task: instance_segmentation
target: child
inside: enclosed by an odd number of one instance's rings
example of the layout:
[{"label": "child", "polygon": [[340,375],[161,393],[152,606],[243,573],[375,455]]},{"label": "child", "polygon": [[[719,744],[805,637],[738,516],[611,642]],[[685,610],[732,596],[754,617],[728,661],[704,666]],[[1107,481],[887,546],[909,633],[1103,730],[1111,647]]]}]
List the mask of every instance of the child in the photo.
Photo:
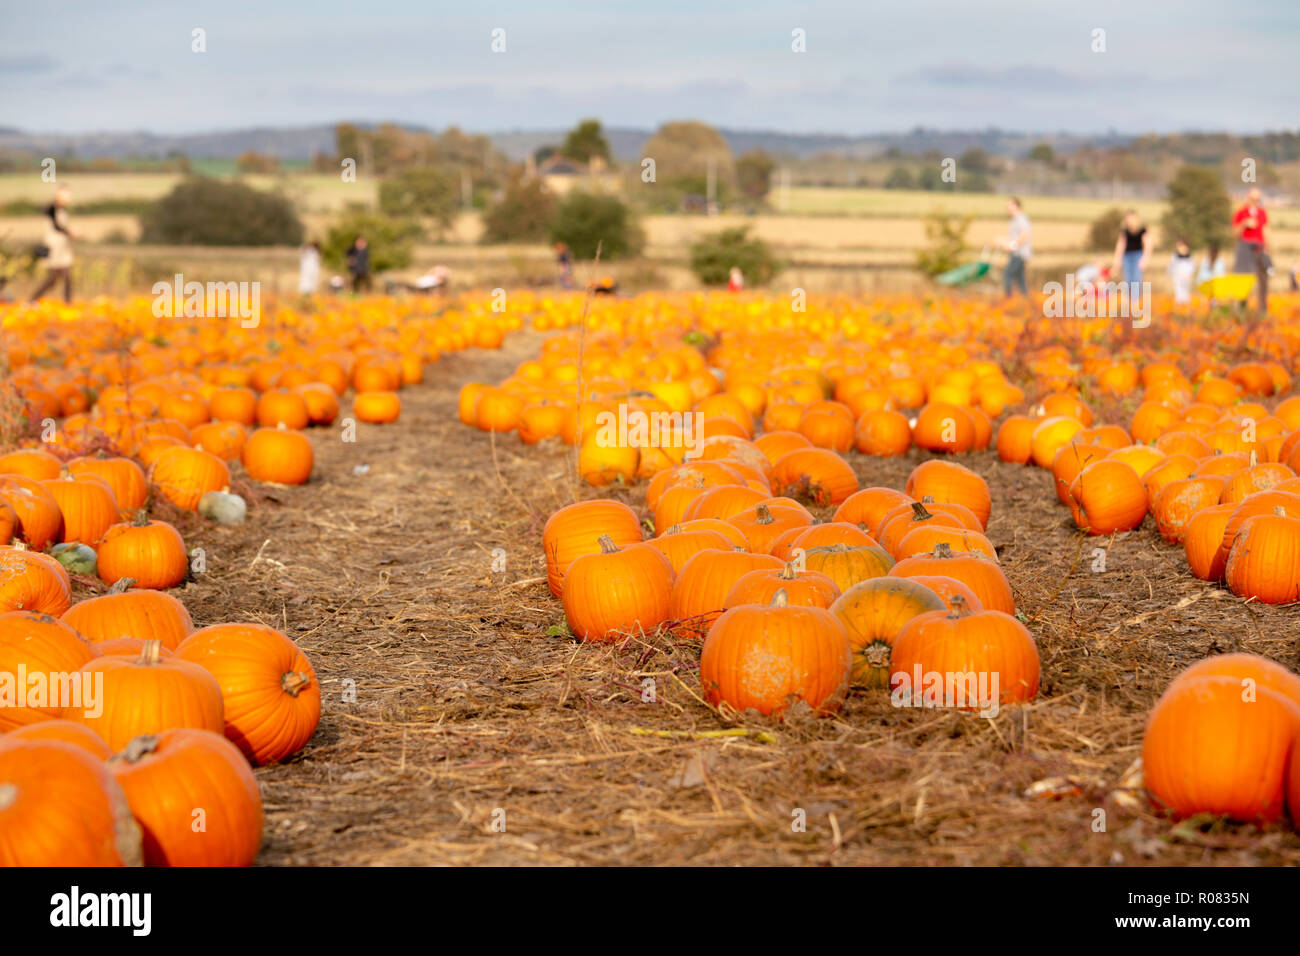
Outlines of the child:
[{"label": "child", "polygon": [[1188,305],[1191,301],[1193,281],[1197,271],[1197,267],[1190,253],[1190,246],[1185,238],[1180,237],[1176,243],[1174,255],[1169,263],[1168,270],[1173,284],[1175,304],[1181,306]]}]

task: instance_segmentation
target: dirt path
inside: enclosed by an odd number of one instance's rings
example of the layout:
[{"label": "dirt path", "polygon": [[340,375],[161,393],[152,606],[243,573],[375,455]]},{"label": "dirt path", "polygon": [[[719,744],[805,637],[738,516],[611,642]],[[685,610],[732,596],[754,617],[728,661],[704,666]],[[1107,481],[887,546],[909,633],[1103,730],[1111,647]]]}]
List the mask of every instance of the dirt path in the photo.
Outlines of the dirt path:
[{"label": "dirt path", "polygon": [[[523,448],[512,435],[496,443],[456,419],[456,392],[466,380],[498,381],[536,351],[539,335],[513,335],[501,353],[465,352],[428,367],[425,384],[403,391],[403,418],[393,426],[358,426],[356,444],[341,442],[338,429],[313,432],[317,477],[305,488],[275,489],[241,529],[187,529],[207,551],[208,571],[182,595],[198,624],[249,618],[283,628],[308,651],[323,685],[324,715],[316,737],[292,764],[258,771],[268,812],[262,864],[617,863],[1300,863],[1300,840],[1290,831],[1172,829],[1166,820],[1117,808],[1107,795],[1138,752],[1146,712],[1176,670],[1207,653],[1237,646],[1296,665],[1297,611],[1250,607],[1188,576],[1180,550],[1162,544],[1149,526],[1118,540],[1080,541],[1042,471],[1004,465],[988,452],[969,460],[992,484],[994,509],[989,531],[1043,657],[1043,685],[1038,701],[992,720],[893,708],[884,694],[855,693],[839,719],[731,727],[746,736],[683,739],[689,733],[728,730],[698,698],[698,643],[666,636],[652,644],[600,649],[545,635],[564,613],[545,585],[539,531],[547,513],[573,498],[566,448]],[[917,459],[882,461],[850,455],[863,483],[901,486]],[[1080,791],[1057,801],[1022,796],[1035,780],[1073,776]],[[1095,571],[1097,547],[1106,550],[1104,571]],[[636,508],[644,491],[620,492]]]}]

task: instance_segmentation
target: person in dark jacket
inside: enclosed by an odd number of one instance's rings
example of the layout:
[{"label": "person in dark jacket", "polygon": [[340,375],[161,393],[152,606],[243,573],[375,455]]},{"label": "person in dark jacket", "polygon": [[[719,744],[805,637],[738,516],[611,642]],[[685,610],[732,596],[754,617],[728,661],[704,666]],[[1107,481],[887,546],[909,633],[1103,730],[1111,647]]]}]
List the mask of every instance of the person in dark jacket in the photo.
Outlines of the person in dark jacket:
[{"label": "person in dark jacket", "polygon": [[364,236],[358,236],[349,248],[346,255],[347,266],[352,278],[352,289],[354,293],[369,292],[371,288],[370,254],[367,241]]}]

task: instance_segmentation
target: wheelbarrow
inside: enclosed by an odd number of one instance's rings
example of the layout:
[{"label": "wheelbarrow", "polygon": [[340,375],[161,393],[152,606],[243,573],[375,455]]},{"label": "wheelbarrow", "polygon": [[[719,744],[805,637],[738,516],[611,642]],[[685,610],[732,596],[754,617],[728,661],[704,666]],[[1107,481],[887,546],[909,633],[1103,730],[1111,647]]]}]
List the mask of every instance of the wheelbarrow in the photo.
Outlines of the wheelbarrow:
[{"label": "wheelbarrow", "polygon": [[936,276],[935,281],[941,285],[948,286],[964,286],[984,278],[989,274],[991,267],[988,255],[987,245],[982,251],[978,260],[974,262],[961,265]]},{"label": "wheelbarrow", "polygon": [[1234,300],[1243,301],[1249,298],[1255,286],[1257,276],[1247,273],[1229,273],[1203,281],[1198,286],[1198,291],[1212,299],[1230,301]]}]

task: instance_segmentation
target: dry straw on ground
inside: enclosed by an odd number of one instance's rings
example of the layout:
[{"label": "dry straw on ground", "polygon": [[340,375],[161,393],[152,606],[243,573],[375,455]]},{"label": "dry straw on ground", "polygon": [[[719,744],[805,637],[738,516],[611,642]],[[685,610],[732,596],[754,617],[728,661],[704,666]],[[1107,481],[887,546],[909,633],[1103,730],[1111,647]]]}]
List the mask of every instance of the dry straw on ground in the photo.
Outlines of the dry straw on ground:
[{"label": "dry straw on ground", "polygon": [[[1038,700],[988,720],[941,711],[892,708],[885,692],[854,692],[836,719],[725,722],[702,702],[697,676],[700,642],[667,635],[601,648],[546,635],[564,614],[546,588],[539,534],[547,514],[572,499],[571,458],[564,447],[523,448],[512,435],[492,440],[455,419],[456,392],[466,380],[497,381],[537,348],[538,336],[520,333],[500,353],[462,352],[431,367],[425,384],[405,391],[403,417],[395,426],[359,426],[357,443],[342,443],[337,430],[313,430],[317,477],[306,487],[266,489],[255,498],[249,524],[221,529],[178,515],[187,539],[206,550],[207,570],[182,594],[198,625],[243,618],[282,627],[308,651],[323,684],[324,716],[316,737],[291,764],[258,771],[267,809],[264,864],[1271,864],[1300,862],[1300,840],[1290,829],[1183,825],[1115,803],[1114,787],[1138,754],[1147,711],[1177,670],[1207,654],[1240,648],[1296,666],[1297,611],[1249,605],[1188,575],[1180,549],[1163,544],[1148,527],[1113,539],[1080,539],[1042,470],[1002,464],[987,451],[967,459],[992,485],[994,510],[988,531],[1040,649],[1043,678]],[[863,484],[901,487],[916,456],[894,461],[850,456]],[[1062,797],[1025,796],[1041,780]],[[506,571],[491,572],[497,548],[505,549]],[[644,490],[614,492],[638,508]],[[1094,548],[1105,550],[1105,572],[1096,574]]]}]

